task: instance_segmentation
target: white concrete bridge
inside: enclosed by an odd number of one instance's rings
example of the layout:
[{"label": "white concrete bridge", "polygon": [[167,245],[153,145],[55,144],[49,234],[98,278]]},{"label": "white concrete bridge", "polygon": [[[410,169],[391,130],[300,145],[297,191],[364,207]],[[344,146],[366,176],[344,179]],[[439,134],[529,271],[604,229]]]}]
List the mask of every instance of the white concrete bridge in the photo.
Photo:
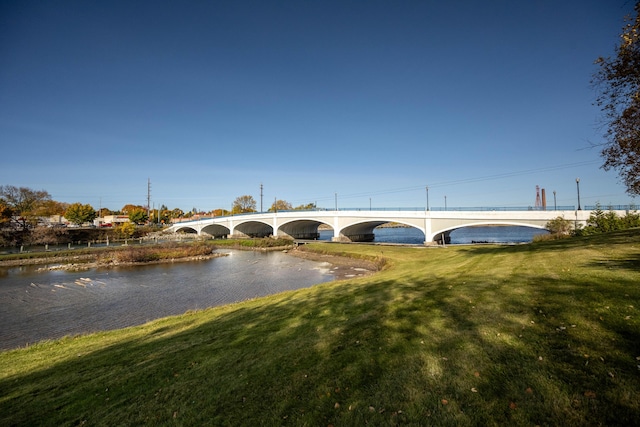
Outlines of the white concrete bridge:
[{"label": "white concrete bridge", "polygon": [[[425,237],[425,244],[448,242],[450,233],[458,228],[486,225],[513,226],[522,226],[540,229],[544,229],[548,221],[560,216],[577,224],[584,226],[590,215],[591,210],[566,210],[476,211],[374,210],[302,211],[257,213],[218,217],[176,223],[166,230],[172,232],[186,232],[210,235],[217,238],[265,237],[269,236],[296,239],[317,239],[319,235],[318,228],[322,225],[330,227],[333,231],[332,241],[355,242],[374,241],[374,227],[391,222],[415,228],[421,231]],[[622,217],[627,211],[614,211]]]}]

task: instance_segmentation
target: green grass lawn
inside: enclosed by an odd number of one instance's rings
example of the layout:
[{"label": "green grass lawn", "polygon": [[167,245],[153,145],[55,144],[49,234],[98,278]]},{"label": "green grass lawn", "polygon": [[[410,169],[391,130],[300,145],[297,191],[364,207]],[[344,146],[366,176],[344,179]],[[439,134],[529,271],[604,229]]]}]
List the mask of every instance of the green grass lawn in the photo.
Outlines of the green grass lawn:
[{"label": "green grass lawn", "polygon": [[0,425],[306,425],[311,426],[412,425],[638,425],[640,413],[640,229],[613,234],[513,246],[475,246],[422,248],[358,245],[316,244],[309,249],[386,260],[385,270],[368,277],[322,284],[311,288],[155,321],[139,327],[58,340],[0,353]]}]

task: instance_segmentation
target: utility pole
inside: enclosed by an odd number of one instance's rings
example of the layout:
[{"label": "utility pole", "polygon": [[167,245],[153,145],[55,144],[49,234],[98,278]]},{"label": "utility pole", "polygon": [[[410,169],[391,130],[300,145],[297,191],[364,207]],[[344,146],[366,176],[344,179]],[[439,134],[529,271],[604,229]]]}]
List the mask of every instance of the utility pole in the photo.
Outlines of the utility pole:
[{"label": "utility pole", "polygon": [[150,216],[150,209],[151,201],[150,203],[151,197],[151,187],[150,178],[148,178],[147,200],[147,213],[148,219]]},{"label": "utility pole", "polygon": [[263,185],[261,182],[260,187],[260,211],[262,214],[263,210]]}]

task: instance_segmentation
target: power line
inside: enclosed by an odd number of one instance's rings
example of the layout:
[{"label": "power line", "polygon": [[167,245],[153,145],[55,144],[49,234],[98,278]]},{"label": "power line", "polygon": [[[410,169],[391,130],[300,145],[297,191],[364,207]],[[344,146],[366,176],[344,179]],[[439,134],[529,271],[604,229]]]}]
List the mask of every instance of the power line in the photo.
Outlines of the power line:
[{"label": "power line", "polygon": [[[518,171],[514,171],[490,175],[447,181],[431,183],[428,184],[429,188],[437,188],[494,180],[526,175],[531,174],[572,168],[600,163],[598,160],[594,161],[593,160],[545,167]],[[426,184],[423,184],[414,186],[392,189],[368,192],[354,193],[341,195],[341,199],[346,199],[398,193],[423,190]],[[329,200],[330,196],[318,197],[311,199],[324,200]]]}]

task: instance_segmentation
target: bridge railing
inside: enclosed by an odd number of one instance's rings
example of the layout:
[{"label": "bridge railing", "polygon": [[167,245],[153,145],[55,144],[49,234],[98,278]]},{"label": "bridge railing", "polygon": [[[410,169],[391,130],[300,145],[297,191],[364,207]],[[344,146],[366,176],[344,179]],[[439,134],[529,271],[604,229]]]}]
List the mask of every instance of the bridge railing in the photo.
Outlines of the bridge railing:
[{"label": "bridge railing", "polygon": [[[526,207],[503,207],[495,206],[493,207],[430,207],[428,211],[437,211],[441,212],[444,211],[481,211],[485,212],[490,211],[525,211],[544,210],[530,206]],[[340,208],[339,211],[367,211],[371,210],[378,211],[425,211],[426,207],[413,207],[409,208],[405,207],[398,208],[391,207],[389,208],[376,208],[372,209],[366,208]],[[549,211],[556,210],[575,210],[575,206],[563,206],[551,207],[547,206],[545,210]],[[331,211],[336,209],[324,209],[327,211]]]}]

